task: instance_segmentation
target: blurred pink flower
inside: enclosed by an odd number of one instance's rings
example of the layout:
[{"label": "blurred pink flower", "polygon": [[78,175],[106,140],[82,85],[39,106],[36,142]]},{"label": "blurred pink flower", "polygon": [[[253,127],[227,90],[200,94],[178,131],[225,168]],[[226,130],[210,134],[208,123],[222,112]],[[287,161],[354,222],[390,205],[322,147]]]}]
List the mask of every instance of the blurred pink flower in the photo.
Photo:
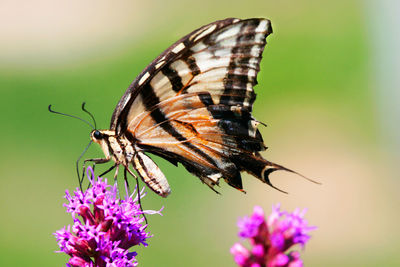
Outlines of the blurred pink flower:
[{"label": "blurred pink flower", "polygon": [[248,238],[252,248],[249,250],[241,244],[237,243],[233,245],[230,251],[234,255],[234,259],[237,264],[242,267],[301,267],[303,264],[298,251],[287,251],[293,246],[298,244],[303,248],[310,237],[307,233],[317,227],[309,226],[304,218],[305,210],[301,211],[297,209],[292,213],[280,211],[280,204],[272,207],[272,212],[266,220],[262,208],[258,206],[254,206],[254,211],[251,217],[244,217],[238,221],[239,233],[239,237],[243,238]]}]

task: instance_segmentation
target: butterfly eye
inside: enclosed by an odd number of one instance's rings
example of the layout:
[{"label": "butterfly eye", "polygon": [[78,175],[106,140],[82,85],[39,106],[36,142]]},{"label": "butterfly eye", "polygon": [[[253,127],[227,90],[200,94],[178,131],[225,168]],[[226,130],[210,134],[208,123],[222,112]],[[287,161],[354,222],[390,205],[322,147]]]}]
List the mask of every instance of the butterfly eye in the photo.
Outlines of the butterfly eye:
[{"label": "butterfly eye", "polygon": [[97,129],[93,134],[94,138],[97,139],[102,139],[103,137],[103,136]]}]

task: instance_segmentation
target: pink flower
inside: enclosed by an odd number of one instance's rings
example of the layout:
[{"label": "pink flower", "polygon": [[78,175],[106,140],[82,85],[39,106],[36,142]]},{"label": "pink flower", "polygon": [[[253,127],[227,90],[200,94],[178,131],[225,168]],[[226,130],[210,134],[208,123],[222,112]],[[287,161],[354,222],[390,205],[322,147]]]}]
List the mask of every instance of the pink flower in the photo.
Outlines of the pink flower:
[{"label": "pink flower", "polygon": [[303,266],[299,252],[295,251],[287,251],[298,244],[303,248],[310,237],[307,233],[316,228],[309,226],[304,218],[305,210],[301,211],[297,209],[292,213],[280,211],[280,204],[272,207],[272,212],[266,220],[262,208],[258,206],[254,206],[254,211],[251,217],[245,217],[238,221],[239,233],[239,237],[243,238],[248,238],[252,247],[250,251],[240,243],[236,243],[231,249],[231,254],[233,254],[235,262],[242,267],[299,267]]}]

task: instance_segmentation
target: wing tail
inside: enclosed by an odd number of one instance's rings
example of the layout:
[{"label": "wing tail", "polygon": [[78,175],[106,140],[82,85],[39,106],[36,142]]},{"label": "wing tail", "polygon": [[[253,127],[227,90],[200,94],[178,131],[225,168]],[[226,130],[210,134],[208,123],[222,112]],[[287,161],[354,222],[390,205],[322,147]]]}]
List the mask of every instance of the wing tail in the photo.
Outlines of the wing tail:
[{"label": "wing tail", "polygon": [[263,182],[267,184],[273,188],[281,192],[288,193],[276,187],[271,183],[270,178],[270,174],[276,171],[286,171],[297,175],[313,183],[320,184],[320,183],[305,176],[297,172],[287,168],[283,166],[269,161],[261,157],[260,153],[255,153],[255,155],[249,154],[242,154],[234,158],[233,162],[235,162],[236,166],[242,170],[247,172],[251,174]]}]

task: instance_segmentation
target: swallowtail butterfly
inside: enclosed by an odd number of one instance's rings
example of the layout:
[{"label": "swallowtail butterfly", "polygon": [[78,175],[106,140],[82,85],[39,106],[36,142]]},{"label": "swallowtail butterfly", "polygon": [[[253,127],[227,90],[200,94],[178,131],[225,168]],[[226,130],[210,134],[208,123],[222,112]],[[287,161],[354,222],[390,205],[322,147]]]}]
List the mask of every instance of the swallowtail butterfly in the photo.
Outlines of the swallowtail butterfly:
[{"label": "swallowtail butterfly", "polygon": [[123,165],[126,171],[134,175],[129,169],[130,164],[152,191],[163,197],[169,195],[171,190],[166,178],[159,168],[146,153],[150,153],[160,156],[175,165],[180,163],[190,172],[215,191],[214,186],[219,184],[219,179],[224,179],[231,186],[243,192],[241,172],[245,171],[273,187],[267,175],[277,170],[293,171],[268,161],[258,153],[265,149],[262,137],[257,127],[260,123],[251,114],[256,95],[253,88],[257,83],[257,76],[267,36],[272,32],[270,21],[266,19],[244,19],[229,18],[208,24],[183,37],[166,50],[141,72],[128,88],[117,105],[111,119],[110,130],[92,130],[91,139],[100,145],[106,158],[85,160],[103,164],[111,160],[115,162],[113,168]]}]

